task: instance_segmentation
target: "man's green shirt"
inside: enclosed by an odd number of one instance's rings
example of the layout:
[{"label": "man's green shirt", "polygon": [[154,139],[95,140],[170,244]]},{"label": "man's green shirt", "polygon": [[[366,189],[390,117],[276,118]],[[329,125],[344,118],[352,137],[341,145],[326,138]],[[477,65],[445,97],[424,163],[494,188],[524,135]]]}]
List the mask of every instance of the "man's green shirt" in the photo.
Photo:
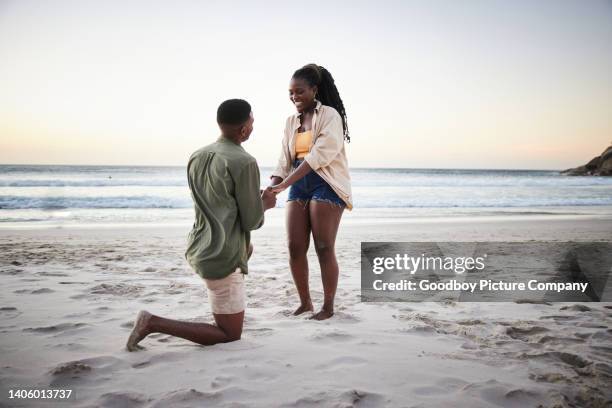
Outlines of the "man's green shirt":
[{"label": "man's green shirt", "polygon": [[189,186],[195,209],[195,221],[188,238],[188,245],[185,255],[189,263],[200,276],[207,279],[220,279],[226,277],[239,267],[244,274],[248,273],[247,258],[247,251],[250,241],[250,231],[257,229],[264,223],[264,210],[260,192],[260,174],[256,160],[241,147],[222,135],[215,143],[204,147],[192,154],[187,169]]}]

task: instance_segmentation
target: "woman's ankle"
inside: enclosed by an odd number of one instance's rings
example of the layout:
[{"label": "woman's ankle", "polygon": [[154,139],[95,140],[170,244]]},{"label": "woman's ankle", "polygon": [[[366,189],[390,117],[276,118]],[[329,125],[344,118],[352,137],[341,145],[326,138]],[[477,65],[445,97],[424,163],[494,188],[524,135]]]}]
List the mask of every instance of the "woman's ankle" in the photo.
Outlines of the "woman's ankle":
[{"label": "woman's ankle", "polygon": [[302,300],[301,298],[300,302],[300,306],[307,308],[313,308],[313,304],[311,299]]},{"label": "woman's ankle", "polygon": [[322,311],[329,312],[333,314],[334,310],[334,303],[332,302],[324,302],[324,303],[321,309]]}]

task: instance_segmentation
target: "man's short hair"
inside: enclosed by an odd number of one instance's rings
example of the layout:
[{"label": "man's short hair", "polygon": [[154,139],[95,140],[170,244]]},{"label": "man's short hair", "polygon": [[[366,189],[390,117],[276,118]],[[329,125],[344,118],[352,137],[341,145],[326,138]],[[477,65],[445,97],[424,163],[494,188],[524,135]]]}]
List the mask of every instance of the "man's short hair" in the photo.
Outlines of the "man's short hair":
[{"label": "man's short hair", "polygon": [[251,111],[251,106],[247,101],[240,99],[229,99],[220,104],[217,111],[217,123],[220,125],[240,125],[244,123],[249,119]]}]

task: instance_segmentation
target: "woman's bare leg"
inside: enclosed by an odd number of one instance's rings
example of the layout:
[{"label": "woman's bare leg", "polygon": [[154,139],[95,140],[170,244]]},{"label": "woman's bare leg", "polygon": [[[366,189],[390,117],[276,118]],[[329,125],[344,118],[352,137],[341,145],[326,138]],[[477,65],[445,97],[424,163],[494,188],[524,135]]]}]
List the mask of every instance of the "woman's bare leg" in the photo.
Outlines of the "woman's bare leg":
[{"label": "woman's bare leg", "polygon": [[298,201],[291,201],[287,203],[287,221],[286,219],[290,269],[300,298],[300,306],[295,310],[294,315],[299,315],[307,311],[313,311],[313,306],[310,296],[308,279],[309,275],[307,256],[310,238],[310,226],[308,205]]},{"label": "woman's bare leg", "polygon": [[339,225],[344,208],[330,203],[312,200],[309,205],[310,219],[311,226],[315,247],[320,264],[322,280],[324,292],[324,303],[322,309],[311,318],[318,320],[323,320],[332,316],[334,312],[334,300],[338,282],[339,270],[335,253],[335,245],[336,237]]}]

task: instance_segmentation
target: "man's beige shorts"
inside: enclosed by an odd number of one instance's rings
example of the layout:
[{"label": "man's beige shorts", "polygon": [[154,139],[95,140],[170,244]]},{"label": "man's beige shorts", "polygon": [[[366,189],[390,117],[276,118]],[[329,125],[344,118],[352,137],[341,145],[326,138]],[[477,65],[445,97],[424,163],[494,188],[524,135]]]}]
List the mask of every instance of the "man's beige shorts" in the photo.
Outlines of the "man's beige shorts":
[{"label": "man's beige shorts", "polygon": [[224,278],[215,280],[209,279],[204,279],[208,290],[208,296],[213,314],[232,314],[239,313],[245,310],[245,295],[244,274],[242,274],[240,268],[237,268],[236,271]]}]

